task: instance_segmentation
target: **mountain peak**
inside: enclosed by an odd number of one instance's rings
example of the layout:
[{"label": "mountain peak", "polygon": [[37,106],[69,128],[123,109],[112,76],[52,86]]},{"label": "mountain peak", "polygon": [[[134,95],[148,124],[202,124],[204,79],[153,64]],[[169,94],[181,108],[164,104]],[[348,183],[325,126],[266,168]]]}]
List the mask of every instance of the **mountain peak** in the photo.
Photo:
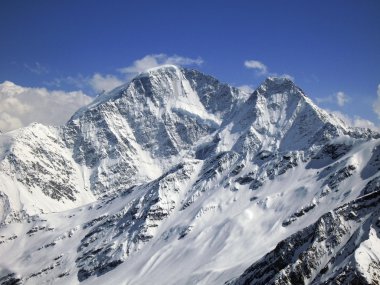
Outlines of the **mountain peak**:
[{"label": "mountain peak", "polygon": [[286,77],[274,76],[270,76],[266,78],[263,84],[267,85],[268,86],[280,86],[295,85],[293,81],[290,78]]},{"label": "mountain peak", "polygon": [[269,95],[279,93],[284,93],[299,94],[306,97],[302,89],[297,86],[292,80],[286,77],[269,77],[258,87],[257,91],[262,94],[267,94]]},{"label": "mountain peak", "polygon": [[150,68],[140,73],[136,78],[147,77],[148,77],[154,74],[176,73],[180,70],[180,67],[176,65],[170,64],[166,64]]},{"label": "mountain peak", "polygon": [[270,84],[276,84],[278,85],[287,84],[291,83],[294,84],[292,80],[290,78],[282,76],[270,76],[266,78],[265,82],[268,82]]}]

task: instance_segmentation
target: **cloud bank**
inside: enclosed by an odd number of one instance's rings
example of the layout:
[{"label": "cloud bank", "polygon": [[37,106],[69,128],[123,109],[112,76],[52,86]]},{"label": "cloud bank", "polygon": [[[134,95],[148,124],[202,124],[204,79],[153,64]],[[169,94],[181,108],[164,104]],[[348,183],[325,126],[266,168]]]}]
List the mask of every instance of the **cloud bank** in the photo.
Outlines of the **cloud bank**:
[{"label": "cloud bank", "polygon": [[70,92],[58,91],[51,91],[44,88],[31,88],[19,86],[6,80],[5,82],[0,84],[0,131],[6,132],[28,125],[33,122],[37,122],[49,125],[60,125],[65,123],[77,109],[92,102],[92,98],[79,91]]}]

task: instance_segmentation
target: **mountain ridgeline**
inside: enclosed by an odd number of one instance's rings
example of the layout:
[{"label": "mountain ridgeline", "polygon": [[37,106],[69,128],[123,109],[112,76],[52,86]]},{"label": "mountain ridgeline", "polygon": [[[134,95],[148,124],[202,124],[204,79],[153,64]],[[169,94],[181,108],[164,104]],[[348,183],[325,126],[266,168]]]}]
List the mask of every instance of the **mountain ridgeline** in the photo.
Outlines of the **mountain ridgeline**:
[{"label": "mountain ridgeline", "polygon": [[142,73],[128,83],[95,98],[91,104],[77,111],[64,126],[55,127],[36,124],[0,135],[0,257],[0,280],[0,284],[302,284],[380,284],[380,203],[380,135],[368,129],[353,128],[317,106],[290,79],[273,77],[266,79],[251,95],[200,72],[166,64]]}]

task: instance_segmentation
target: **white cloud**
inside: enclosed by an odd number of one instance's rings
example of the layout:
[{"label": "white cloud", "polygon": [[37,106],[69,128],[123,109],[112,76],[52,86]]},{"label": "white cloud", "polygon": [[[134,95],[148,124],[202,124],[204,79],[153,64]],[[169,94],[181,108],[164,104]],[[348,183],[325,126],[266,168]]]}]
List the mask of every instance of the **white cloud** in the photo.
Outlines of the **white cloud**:
[{"label": "white cloud", "polygon": [[56,88],[61,88],[66,85],[74,86],[75,87],[79,89],[84,89],[89,86],[89,82],[91,78],[92,77],[86,77],[81,74],[79,74],[75,76],[69,76],[65,77],[55,78],[53,80],[44,82],[45,85],[48,86]]},{"label": "white cloud", "polygon": [[12,130],[19,128],[23,126],[23,124],[20,119],[9,114],[5,112],[1,113],[0,114],[0,133]]},{"label": "white cloud", "polygon": [[32,88],[22,87],[8,81],[0,84],[0,131],[8,131],[25,126],[33,122],[37,122],[52,125],[60,125],[66,122],[76,110],[92,101],[92,98],[79,91],[70,92],[58,91],[51,91],[44,88]]},{"label": "white cloud", "polygon": [[254,69],[257,70],[260,75],[266,75],[268,72],[267,66],[261,62],[256,60],[246,60],[244,63],[245,67],[250,69]]},{"label": "white cloud", "polygon": [[368,128],[376,131],[380,131],[380,128],[377,126],[372,122],[359,116],[354,116],[353,118],[339,111],[328,111],[333,114],[345,122],[350,126],[364,128]]},{"label": "white cloud", "polygon": [[377,114],[379,119],[380,119],[380,85],[379,83],[377,90],[377,99],[374,101],[373,106],[373,111]]},{"label": "white cloud", "polygon": [[134,61],[132,65],[125,67],[119,69],[119,72],[132,76],[151,68],[166,64],[171,64],[183,66],[190,65],[201,65],[204,61],[199,57],[195,59],[186,57],[179,56],[177,55],[169,56],[165,54],[150,54],[152,55],[147,55],[140,59]]},{"label": "white cloud", "polygon": [[69,76],[60,78],[56,78],[49,82],[44,82],[48,86],[52,86],[56,88],[61,88],[66,85],[73,86],[76,88],[90,92],[93,91],[96,93],[100,93],[103,91],[109,91],[125,83],[126,82],[114,75],[110,74],[103,75],[99,73],[96,73],[91,76],[84,76],[80,74],[76,76]]},{"label": "white cloud", "polygon": [[263,63],[257,60],[247,60],[244,62],[244,66],[249,69],[253,69],[256,70],[258,76],[269,76],[286,78],[290,80],[295,81],[295,78],[291,75],[284,73],[286,74],[281,74],[270,72],[269,71],[267,66]]},{"label": "white cloud", "polygon": [[358,116],[355,116],[354,119],[354,126],[363,128],[367,128],[372,129],[378,131],[380,131],[380,128],[373,123],[373,122],[366,119],[364,119]]},{"label": "white cloud", "polygon": [[239,89],[244,92],[248,94],[252,94],[254,91],[254,90],[253,86],[249,85],[240,85],[242,86],[238,86],[238,90]]},{"label": "white cloud", "polygon": [[337,103],[340,107],[344,106],[349,100],[348,96],[344,93],[345,92],[340,91],[335,94],[335,95]]},{"label": "white cloud", "polygon": [[98,73],[96,73],[88,80],[89,84],[95,91],[100,92],[105,91],[109,91],[123,84],[124,82],[120,79],[113,75],[107,74],[109,75],[102,75]]},{"label": "white cloud", "polygon": [[350,99],[344,92],[340,91],[332,95],[325,97],[320,97],[316,98],[317,103],[332,103],[336,104],[341,107],[343,107]]}]

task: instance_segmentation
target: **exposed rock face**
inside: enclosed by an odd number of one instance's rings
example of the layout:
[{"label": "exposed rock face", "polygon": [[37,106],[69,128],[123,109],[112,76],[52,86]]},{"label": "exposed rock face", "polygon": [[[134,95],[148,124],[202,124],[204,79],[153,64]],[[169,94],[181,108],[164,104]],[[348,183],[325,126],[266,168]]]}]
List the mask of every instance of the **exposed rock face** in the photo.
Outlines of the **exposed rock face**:
[{"label": "exposed rock face", "polygon": [[[143,72],[129,83],[98,97],[89,106],[79,109],[63,127],[48,127],[38,124],[0,135],[0,256],[9,256],[8,260],[0,260],[0,282],[84,284],[150,283],[163,284],[222,284],[227,281],[239,284],[319,284],[376,283],[377,279],[379,253],[374,249],[378,234],[379,150],[379,135],[369,130],[351,128],[332,115],[319,108],[292,81],[282,78],[269,78],[250,95],[199,72],[169,65]],[[239,278],[232,280],[248,267],[247,271]]]},{"label": "exposed rock face", "polygon": [[378,284],[380,280],[380,263],[378,258],[380,251],[380,189],[370,194],[365,195],[332,211],[325,214],[313,224],[282,241],[273,250],[251,266],[238,278],[227,284],[235,284]]}]

